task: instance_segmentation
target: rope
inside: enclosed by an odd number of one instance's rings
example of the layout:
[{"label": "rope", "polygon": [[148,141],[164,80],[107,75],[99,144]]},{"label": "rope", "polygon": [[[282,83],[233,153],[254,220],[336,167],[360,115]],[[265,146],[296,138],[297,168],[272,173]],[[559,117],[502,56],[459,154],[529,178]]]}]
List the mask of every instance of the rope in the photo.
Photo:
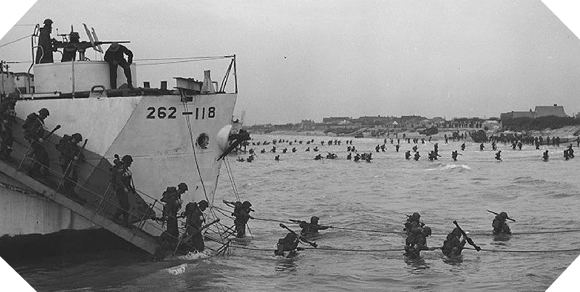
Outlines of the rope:
[{"label": "rope", "polygon": [[[343,248],[321,247],[316,248],[310,247],[304,247],[305,250],[318,250],[325,251],[348,252],[373,253],[392,252],[404,252],[404,249],[399,248],[393,249],[353,249]],[[576,249],[570,249],[548,250],[502,250],[482,249],[479,251],[492,252],[517,253],[548,253],[571,252],[575,252],[580,251],[580,248]],[[265,251],[271,251],[275,249],[261,248],[254,248],[236,244],[232,242],[231,247],[233,247],[250,250]],[[475,250],[474,248],[465,247],[464,249]],[[438,250],[441,248],[439,247],[434,250]]]},{"label": "rope", "polygon": [[[548,253],[569,252],[575,252],[580,251],[580,247],[575,249],[568,249],[548,250],[501,250],[493,249],[495,250],[489,249],[480,249],[480,251],[491,252],[515,253]],[[474,248],[465,247],[464,249],[475,250]]]},{"label": "rope", "polygon": [[11,41],[7,43],[0,45],[0,49],[1,48],[5,46],[9,45],[16,42],[29,37],[33,35],[27,35],[25,36],[24,36],[13,41]]},{"label": "rope", "polygon": [[237,201],[241,201],[238,190],[233,177],[233,172],[231,169],[231,165],[229,164],[229,160],[226,155],[226,158],[225,156],[224,160],[226,167],[226,171],[230,180],[230,183],[231,185],[237,200]]}]

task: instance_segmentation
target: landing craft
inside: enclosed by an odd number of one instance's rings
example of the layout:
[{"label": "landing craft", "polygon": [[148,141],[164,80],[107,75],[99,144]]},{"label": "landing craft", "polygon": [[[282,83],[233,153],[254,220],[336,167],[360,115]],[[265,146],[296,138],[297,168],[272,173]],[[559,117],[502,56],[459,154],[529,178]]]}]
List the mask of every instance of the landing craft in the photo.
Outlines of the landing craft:
[{"label": "landing craft", "polygon": [[[209,71],[205,71],[203,80],[175,76],[175,88],[168,89],[165,82],[160,88],[130,88],[110,89],[108,62],[85,59],[85,49],[91,49],[103,53],[100,45],[112,42],[99,42],[95,34],[85,27],[91,42],[80,42],[76,61],[32,64],[28,73],[11,73],[2,61],[1,88],[2,97],[14,92],[20,92],[15,106],[16,120],[13,129],[15,141],[10,159],[0,161],[0,255],[4,258],[16,257],[29,251],[32,246],[41,246],[44,238],[53,238],[65,230],[101,231],[105,229],[151,254],[157,253],[160,247],[158,237],[164,230],[162,223],[152,219],[161,217],[162,204],[158,201],[164,189],[184,181],[189,187],[189,191],[182,195],[183,203],[206,200],[212,203],[223,159],[219,159],[235,141],[231,141],[233,112],[237,97],[236,60],[235,55],[210,58],[225,60],[228,65],[222,84],[212,81]],[[61,128],[43,143],[49,154],[50,164],[46,178],[32,178],[26,172],[32,160],[28,142],[24,139],[23,120],[31,113],[37,112],[42,108],[49,109],[50,115],[44,120],[48,132],[60,124]],[[64,177],[59,162],[59,154],[54,147],[64,134],[81,133],[86,142],[83,152],[86,161],[79,164],[78,182],[74,189],[86,203],[82,205],[58,191]],[[129,196],[131,226],[126,227],[115,223],[111,220],[118,204],[111,182],[111,169],[116,154],[133,156],[133,162],[130,168],[136,192]],[[220,224],[207,228],[206,236],[221,240]],[[134,62],[131,66],[133,85],[136,80],[138,66]],[[211,205],[206,213],[208,223],[216,217]],[[122,69],[118,68],[118,85],[126,81]],[[36,32],[32,37],[32,60],[35,60]],[[56,47],[63,48],[70,44],[65,41]],[[234,76],[233,84],[227,82],[230,75]],[[97,245],[103,242],[90,242]]]}]

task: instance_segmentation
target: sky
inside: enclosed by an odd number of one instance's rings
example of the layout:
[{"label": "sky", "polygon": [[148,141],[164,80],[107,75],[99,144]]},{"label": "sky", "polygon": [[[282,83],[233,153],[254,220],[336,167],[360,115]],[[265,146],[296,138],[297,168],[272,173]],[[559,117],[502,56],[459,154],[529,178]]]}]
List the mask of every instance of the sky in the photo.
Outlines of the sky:
[{"label": "sky", "polygon": [[[174,86],[173,76],[203,78],[203,70],[211,68],[213,80],[221,80],[228,64],[176,63],[148,67],[145,60],[184,57],[220,56],[236,54],[239,94],[235,114],[245,111],[245,125],[297,123],[305,119],[321,122],[324,117],[396,116],[413,115],[451,119],[455,117],[499,117],[501,112],[533,110],[537,105],[563,105],[568,116],[580,112],[580,41],[541,0],[448,0],[444,1],[340,0],[291,0],[200,1],[178,0],[155,1],[149,0],[39,0],[0,41],[0,60],[23,62],[11,65],[13,71],[27,71],[31,61],[30,37],[8,45],[4,44],[31,34],[35,25],[47,18],[54,20],[52,36],[69,32],[72,24],[81,34],[81,40],[88,40],[81,23],[94,28],[101,41],[131,41],[127,45],[135,55],[138,85],[148,80],[155,87],[164,79]],[[97,60],[103,57],[91,51],[86,57]]]}]

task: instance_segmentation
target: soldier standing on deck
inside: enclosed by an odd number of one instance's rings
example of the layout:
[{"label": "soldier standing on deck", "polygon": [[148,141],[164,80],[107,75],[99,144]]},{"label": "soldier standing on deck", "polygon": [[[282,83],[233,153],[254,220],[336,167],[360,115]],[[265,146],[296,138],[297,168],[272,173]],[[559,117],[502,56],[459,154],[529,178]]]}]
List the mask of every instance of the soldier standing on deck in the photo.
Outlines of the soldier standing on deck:
[{"label": "soldier standing on deck", "polygon": [[[132,64],[133,56],[133,52],[124,46],[117,43],[112,43],[106,52],[103,59],[109,63],[110,73],[110,83],[111,89],[117,89],[117,67],[120,66],[123,68],[127,81],[128,86],[131,90],[133,87],[132,82],[132,78],[130,66]],[[127,55],[128,59],[129,60],[125,60],[124,55]]]}]

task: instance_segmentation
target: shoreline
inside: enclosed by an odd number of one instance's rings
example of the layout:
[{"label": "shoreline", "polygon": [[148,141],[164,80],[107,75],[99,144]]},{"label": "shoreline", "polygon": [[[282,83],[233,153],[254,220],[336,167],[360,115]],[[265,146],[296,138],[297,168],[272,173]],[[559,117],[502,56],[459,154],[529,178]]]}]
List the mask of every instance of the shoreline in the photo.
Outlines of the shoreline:
[{"label": "shoreline", "polygon": [[[436,134],[428,136],[415,131],[403,131],[388,135],[376,136],[365,136],[364,138],[388,139],[397,137],[396,134],[398,134],[398,138],[403,138],[403,133],[407,137],[411,138],[424,137],[432,137],[433,140],[444,140],[445,135],[451,139],[452,133],[457,131],[461,134],[466,134],[472,131],[477,131],[482,129],[480,128],[460,128],[456,129],[445,129],[441,130]],[[554,137],[567,138],[576,138],[580,137],[580,126],[566,126],[558,129],[547,129],[540,131],[529,131],[527,134],[531,136]],[[355,139],[355,137],[346,135],[340,136],[333,134],[329,135],[321,131],[274,131],[267,133],[255,133],[262,135],[273,135],[306,136],[320,136],[336,138],[342,138],[346,137]],[[500,134],[509,131],[494,131],[492,135],[500,135]]]}]

